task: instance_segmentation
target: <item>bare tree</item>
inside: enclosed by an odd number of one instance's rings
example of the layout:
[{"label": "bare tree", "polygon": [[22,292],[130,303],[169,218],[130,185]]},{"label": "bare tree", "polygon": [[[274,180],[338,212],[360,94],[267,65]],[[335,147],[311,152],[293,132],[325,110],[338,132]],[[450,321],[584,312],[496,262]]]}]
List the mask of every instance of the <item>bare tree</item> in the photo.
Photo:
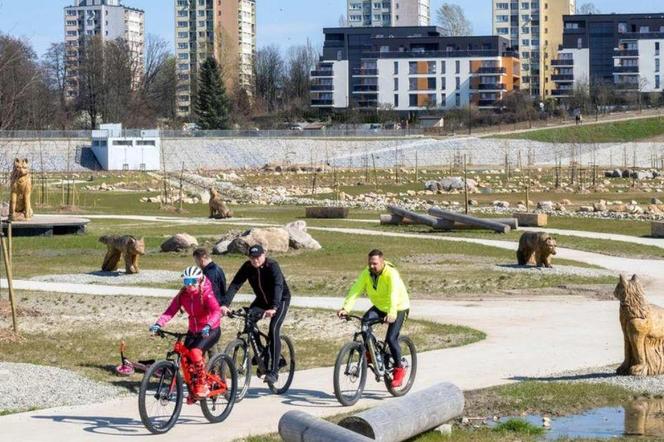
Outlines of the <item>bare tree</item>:
[{"label": "bare tree", "polygon": [[34,128],[42,122],[35,121],[35,109],[27,105],[32,103],[33,99],[39,96],[39,87],[43,86],[41,72],[37,63],[36,56],[31,47],[24,41],[8,36],[0,34],[0,130],[9,129],[19,129]]},{"label": "bare tree", "polygon": [[257,106],[268,112],[273,112],[278,108],[284,83],[284,62],[279,47],[275,45],[271,45],[260,49],[257,53],[254,66],[255,71],[254,75]]},{"label": "bare tree", "polygon": [[587,2],[577,6],[576,11],[577,14],[587,15],[594,14],[601,14],[600,10],[596,7],[594,3],[590,2]]},{"label": "bare tree", "polygon": [[466,36],[472,34],[472,24],[466,17],[462,8],[458,5],[447,3],[443,3],[437,11],[437,20],[439,25],[442,29],[442,36]]},{"label": "bare tree", "polygon": [[296,46],[290,48],[288,52],[285,87],[285,92],[290,101],[290,105],[299,108],[307,106],[309,101],[310,81],[310,74],[315,65],[319,55],[308,40],[306,45]]},{"label": "bare tree", "polygon": [[51,101],[53,124],[58,127],[64,129],[70,125],[69,107],[66,95],[67,87],[66,83],[67,75],[66,52],[65,43],[53,43],[46,52],[42,61],[42,65],[44,76],[44,81],[48,89]]}]

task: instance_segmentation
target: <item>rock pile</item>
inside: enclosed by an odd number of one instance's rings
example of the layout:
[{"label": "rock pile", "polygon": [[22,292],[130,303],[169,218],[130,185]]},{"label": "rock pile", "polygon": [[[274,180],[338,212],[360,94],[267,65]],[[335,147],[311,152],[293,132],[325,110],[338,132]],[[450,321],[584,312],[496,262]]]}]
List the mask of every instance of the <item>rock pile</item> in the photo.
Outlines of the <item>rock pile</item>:
[{"label": "rock pile", "polygon": [[218,255],[229,253],[247,254],[249,248],[254,245],[259,244],[263,246],[268,252],[275,253],[284,253],[290,250],[318,250],[323,247],[307,232],[306,222],[300,220],[288,224],[283,227],[253,228],[242,233],[232,232],[226,235],[219,240],[213,248],[213,253]]}]

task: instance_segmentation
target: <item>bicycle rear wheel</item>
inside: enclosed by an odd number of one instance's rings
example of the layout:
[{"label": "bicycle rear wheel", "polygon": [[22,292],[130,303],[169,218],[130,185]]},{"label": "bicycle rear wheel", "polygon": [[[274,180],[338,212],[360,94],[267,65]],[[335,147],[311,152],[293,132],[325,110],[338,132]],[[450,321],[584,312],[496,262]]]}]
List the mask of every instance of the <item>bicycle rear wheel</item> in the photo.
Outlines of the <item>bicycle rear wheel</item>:
[{"label": "bicycle rear wheel", "polygon": [[391,384],[392,379],[391,372],[385,378],[385,385],[390,394],[397,397],[402,396],[409,392],[413,385],[417,370],[417,355],[415,345],[409,337],[405,336],[399,336],[399,345],[402,353],[401,360],[401,366],[406,369],[406,375],[402,384],[401,387],[393,388]]},{"label": "bicycle rear wheel", "polygon": [[207,398],[200,401],[202,411],[207,420],[212,423],[217,423],[221,422],[227,418],[231,411],[237,398],[237,373],[232,360],[228,355],[221,353],[216,355],[209,361],[207,369],[207,382],[211,393],[220,390],[224,390],[216,395]]},{"label": "bicycle rear wheel", "polygon": [[275,383],[268,383],[270,390],[275,394],[282,394],[287,392],[293,380],[296,367],[295,354],[294,347],[289,337],[285,336],[281,336],[281,352],[279,364],[279,380]]},{"label": "bicycle rear wheel", "polygon": [[246,343],[241,339],[237,339],[230,342],[225,349],[224,353],[230,357],[237,371],[237,387],[236,402],[240,402],[245,397],[250,385],[252,374],[252,367],[251,358],[249,354],[249,349]]},{"label": "bicycle rear wheel", "polygon": [[172,361],[163,360],[151,365],[144,375],[139,392],[139,412],[142,423],[151,433],[158,434],[167,433],[175,424],[180,414],[183,401],[183,382],[177,365]]},{"label": "bicycle rear wheel", "polygon": [[355,404],[360,398],[363,392],[365,386],[367,373],[367,363],[364,346],[360,342],[354,341],[348,343],[343,346],[338,355],[335,363],[334,376],[334,392],[337,399],[343,406],[350,406]]}]

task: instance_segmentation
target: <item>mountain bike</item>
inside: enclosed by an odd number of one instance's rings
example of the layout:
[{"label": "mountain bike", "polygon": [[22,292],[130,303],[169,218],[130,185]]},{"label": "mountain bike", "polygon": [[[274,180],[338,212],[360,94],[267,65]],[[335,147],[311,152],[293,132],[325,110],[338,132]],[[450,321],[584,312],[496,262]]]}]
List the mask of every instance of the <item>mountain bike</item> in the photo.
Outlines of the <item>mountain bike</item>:
[{"label": "mountain bike", "polygon": [[399,343],[402,353],[401,366],[408,371],[401,387],[394,388],[391,384],[393,371],[395,367],[394,360],[386,343],[377,339],[373,331],[373,326],[382,323],[382,318],[364,322],[362,317],[353,315],[347,315],[342,318],[347,321],[358,320],[361,325],[360,331],[355,332],[353,340],[342,347],[336,359],[334,371],[334,390],[337,400],[344,406],[354,405],[360,398],[364,390],[367,376],[367,369],[371,369],[378,383],[384,380],[387,390],[394,396],[402,396],[409,392],[414,382],[417,370],[417,357],[415,345],[410,338],[400,334]]},{"label": "mountain bike", "polygon": [[[139,390],[139,410],[141,421],[150,432],[156,434],[167,433],[175,424],[180,414],[185,394],[183,384],[187,386],[187,404],[192,405],[198,401],[192,394],[193,389],[190,368],[189,350],[185,346],[183,342],[187,334],[159,330],[155,335],[165,338],[169,336],[176,339],[173,349],[167,353],[166,359],[153,363],[146,371]],[[210,392],[206,398],[200,399],[200,404],[203,414],[210,423],[218,423],[226,419],[234,406],[237,389],[237,373],[232,360],[226,354],[217,354],[208,362],[206,370],[206,382]]]},{"label": "mountain bike", "polygon": [[[248,308],[244,308],[229,312],[227,316],[231,318],[244,318],[244,328],[238,332],[237,338],[228,344],[225,351],[237,368],[238,377],[237,402],[243,399],[249,388],[252,375],[252,365],[256,365],[256,375],[260,378],[268,372],[271,365],[268,345],[268,336],[259,329],[257,323],[263,317],[262,313],[253,312]],[[281,352],[279,364],[279,380],[275,383],[268,383],[269,389],[276,394],[283,394],[288,390],[293,380],[296,364],[294,347],[290,338],[281,334]]]}]

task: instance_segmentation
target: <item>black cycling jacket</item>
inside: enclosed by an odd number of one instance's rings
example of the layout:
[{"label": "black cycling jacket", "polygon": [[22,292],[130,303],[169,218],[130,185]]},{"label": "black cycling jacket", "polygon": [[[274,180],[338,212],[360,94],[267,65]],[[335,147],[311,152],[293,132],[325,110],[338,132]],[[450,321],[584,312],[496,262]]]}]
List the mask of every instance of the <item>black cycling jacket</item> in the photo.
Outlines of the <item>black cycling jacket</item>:
[{"label": "black cycling jacket", "polygon": [[229,306],[235,295],[247,279],[256,296],[256,298],[252,305],[265,309],[277,309],[283,301],[290,301],[291,294],[282,272],[277,262],[269,258],[267,258],[263,266],[257,269],[251,265],[250,261],[247,261],[243,264],[234,277],[222,301],[222,306]]}]

